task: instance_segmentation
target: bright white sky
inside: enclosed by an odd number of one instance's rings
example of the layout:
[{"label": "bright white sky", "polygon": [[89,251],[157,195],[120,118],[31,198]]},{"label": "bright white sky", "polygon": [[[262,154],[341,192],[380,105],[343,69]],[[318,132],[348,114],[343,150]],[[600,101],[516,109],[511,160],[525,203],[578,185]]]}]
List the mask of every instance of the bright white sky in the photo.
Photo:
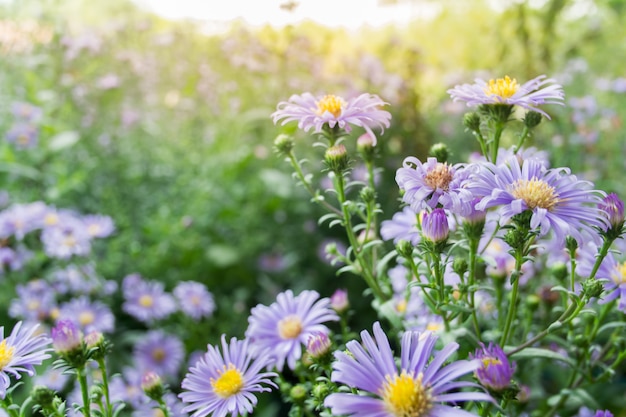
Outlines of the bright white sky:
[{"label": "bright white sky", "polygon": [[438,6],[419,6],[412,2],[400,2],[404,4],[389,6],[378,6],[378,0],[295,0],[296,6],[294,10],[290,12],[280,8],[281,4],[286,3],[290,0],[133,0],[138,4],[164,17],[172,19],[191,18],[213,22],[227,22],[234,19],[241,18],[251,25],[260,25],[268,23],[278,26],[295,23],[305,19],[309,19],[331,27],[338,27],[357,28],[365,24],[373,26],[379,26],[393,22],[401,24],[407,22],[412,18],[424,18],[433,17],[438,11]]}]

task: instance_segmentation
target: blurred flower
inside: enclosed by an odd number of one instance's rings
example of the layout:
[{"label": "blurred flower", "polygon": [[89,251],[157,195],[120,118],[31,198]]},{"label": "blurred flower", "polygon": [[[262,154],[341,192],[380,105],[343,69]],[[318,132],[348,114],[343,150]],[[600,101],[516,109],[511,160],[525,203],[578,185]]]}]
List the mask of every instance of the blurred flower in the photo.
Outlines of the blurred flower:
[{"label": "blurred flower", "polygon": [[75,351],[78,351],[82,349],[83,337],[82,333],[73,320],[59,320],[51,330],[52,344],[56,352],[60,354],[69,354]]},{"label": "blurred flower", "polygon": [[486,348],[483,343],[473,354],[470,354],[470,358],[481,360],[481,366],[475,372],[476,377],[482,385],[492,391],[502,391],[510,386],[514,370],[514,365],[510,364],[506,355],[500,346],[491,343]]},{"label": "blurred flower", "polygon": [[245,335],[251,340],[250,347],[255,357],[265,356],[270,357],[273,365],[281,372],[286,361],[290,369],[295,369],[297,360],[301,359],[302,351],[302,345],[306,345],[311,336],[318,333],[328,333],[329,329],[321,323],[339,320],[335,311],[330,308],[330,299],[326,298],[319,299],[319,294],[315,291],[304,291],[295,297],[290,289],[277,295],[277,301],[268,307],[260,304],[253,308],[248,319],[249,325]]},{"label": "blurred flower", "polygon": [[14,102],[11,107],[11,110],[14,117],[24,122],[30,123],[34,123],[39,121],[43,113],[41,108],[26,102]]},{"label": "blurred flower", "polygon": [[22,240],[27,233],[36,230],[40,227],[40,221],[48,207],[42,202],[34,202],[25,204],[15,204],[0,212],[0,238],[4,239],[13,236],[18,240]]},{"label": "blurred flower", "polygon": [[271,116],[275,124],[282,120],[283,125],[291,121],[298,121],[298,127],[307,132],[313,128],[315,133],[320,133],[325,125],[331,128],[337,126],[349,133],[351,129],[351,125],[363,127],[374,139],[374,146],[376,142],[376,137],[372,131],[371,127],[377,127],[382,130],[390,125],[391,113],[380,109],[388,103],[381,100],[378,96],[370,94],[362,94],[355,98],[346,101],[341,97],[333,95],[320,96],[316,97],[309,93],[305,93],[301,95],[292,95],[288,101],[279,102],[277,109]]},{"label": "blurred flower", "polygon": [[563,105],[564,93],[561,85],[557,84],[547,85],[556,82],[552,79],[548,79],[545,75],[541,75],[521,85],[517,83],[516,79],[512,79],[507,76],[487,82],[481,79],[476,79],[474,84],[468,84],[458,85],[447,91],[454,101],[464,101],[470,106],[502,104],[507,105],[516,105],[542,114],[550,120],[549,114],[537,107],[543,104],[559,104]]},{"label": "blurred flower", "polygon": [[9,308],[9,316],[11,317],[30,322],[41,322],[49,318],[51,312],[56,306],[56,300],[55,293],[48,283],[40,279],[30,280],[26,285],[18,284],[15,288],[17,297],[11,300]]},{"label": "blurred flower", "polygon": [[35,375],[34,366],[39,365],[51,356],[47,353],[51,350],[49,347],[50,339],[42,333],[38,333],[38,325],[31,326],[27,328],[22,326],[22,322],[18,322],[14,327],[9,336],[5,338],[4,333],[4,326],[0,326],[0,399],[4,399],[11,382],[10,375],[19,380],[21,377],[20,373],[27,373],[30,377]]},{"label": "blurred flower", "polygon": [[175,377],[177,375],[184,358],[184,346],[178,337],[159,330],[151,330],[140,340],[136,344],[133,351],[133,357],[138,368],[144,372],[151,371],[156,373],[163,378]]},{"label": "blurred flower", "polygon": [[198,320],[204,317],[210,317],[215,309],[215,303],[212,295],[207,289],[205,285],[201,283],[192,281],[185,281],[180,283],[173,289],[173,294],[179,303],[180,310],[188,316],[196,320]]},{"label": "blurred flower", "polygon": [[591,183],[579,180],[565,168],[546,169],[540,162],[534,159],[525,160],[521,167],[517,158],[511,157],[504,164],[497,166],[487,163],[477,165],[477,172],[474,178],[466,183],[467,189],[471,190],[477,197],[484,197],[475,207],[480,210],[498,206],[502,223],[527,210],[532,212],[530,227],[539,231],[539,235],[546,235],[549,231],[553,231],[558,242],[563,246],[566,236],[572,235],[581,245],[584,239],[593,238],[597,240],[599,236],[594,227],[602,226],[604,219],[597,205],[601,200],[601,192],[590,189]]},{"label": "blurred flower", "polygon": [[62,259],[68,259],[75,255],[78,256],[87,256],[91,251],[91,238],[83,222],[74,216],[62,216],[62,220],[56,225],[48,227],[44,227],[41,234],[41,240],[44,246],[45,253],[50,257]]},{"label": "blurred flower", "polygon": [[103,76],[96,80],[96,84],[99,89],[106,90],[111,89],[119,87],[120,83],[120,80],[118,76],[114,74],[107,74]]},{"label": "blurred flower", "polygon": [[141,388],[141,384],[143,373],[137,369],[127,367],[123,369],[121,374],[115,374],[110,381],[110,390],[111,400],[114,402],[119,401],[129,403],[131,406],[137,408],[148,401]]},{"label": "blurred flower", "polygon": [[39,131],[37,127],[26,123],[16,123],[7,132],[5,137],[8,142],[15,145],[17,149],[25,149],[34,148],[37,144],[39,135]]},{"label": "blurred flower", "polygon": [[233,416],[245,415],[252,412],[257,402],[254,393],[272,391],[267,385],[277,387],[271,380],[276,374],[272,372],[260,372],[267,364],[264,358],[259,357],[254,361],[249,351],[248,340],[240,341],[233,337],[228,345],[223,334],[221,340],[222,349],[209,345],[208,350],[200,360],[189,370],[181,384],[183,391],[179,396],[184,403],[189,403],[182,411],[187,412],[192,412],[191,417],[224,417],[229,413]]},{"label": "blurred flower", "polygon": [[349,308],[350,304],[349,303],[348,294],[347,290],[343,289],[338,289],[330,296],[330,305],[332,309],[339,313],[345,312]]},{"label": "blurred flower", "polygon": [[60,306],[59,316],[59,320],[70,320],[76,324],[84,333],[88,333],[92,331],[96,331],[104,333],[112,333],[115,327],[115,317],[108,306],[98,301],[90,301],[86,295],[81,297],[72,299]]},{"label": "blurred flower", "polygon": [[[595,277],[600,280],[605,284],[605,289],[608,294],[599,302],[603,304],[618,299],[618,309],[626,314],[626,262],[619,262],[616,258],[616,254],[609,252],[600,265],[598,269]],[[585,277],[589,276],[595,263],[598,251],[598,247],[594,243],[590,243],[578,249],[578,253],[580,257],[576,271],[580,276]]]},{"label": "blurred flower", "polygon": [[82,218],[88,233],[91,237],[102,238],[108,237],[114,232],[115,228],[113,221],[109,216],[99,215],[87,215]]},{"label": "blurred flower", "polygon": [[403,201],[409,204],[414,212],[418,213],[423,209],[429,208],[433,209],[440,205],[454,213],[463,215],[468,208],[466,203],[473,199],[473,195],[460,185],[467,177],[469,172],[460,165],[454,165],[438,162],[436,158],[429,157],[424,164],[415,157],[408,157],[403,162],[403,167],[398,169],[396,175],[396,181],[403,193]]},{"label": "blurred flower", "polygon": [[373,328],[374,338],[366,331],[361,332],[362,344],[354,340],[346,344],[347,352],[336,351],[331,380],[372,395],[345,393],[333,393],[326,398],[324,405],[330,408],[333,415],[381,416],[388,417],[410,416],[431,417],[435,416],[464,417],[468,415],[466,411],[440,403],[455,403],[465,401],[493,401],[490,396],[482,392],[456,391],[461,387],[480,387],[475,383],[454,381],[458,377],[476,370],[480,365],[479,361],[460,360],[442,368],[443,363],[459,348],[457,343],[448,344],[430,360],[433,349],[438,337],[429,332],[424,333],[408,331],[402,335],[399,369],[395,361],[389,342],[379,323],[375,322]]},{"label": "blurred flower", "polygon": [[135,275],[129,275],[124,279],[122,288],[125,301],[122,307],[123,311],[140,321],[146,323],[165,318],[174,312],[177,307],[174,297],[164,291],[164,284],[156,281],[146,281]]},{"label": "blurred flower", "polygon": [[62,391],[70,379],[70,375],[65,373],[65,369],[49,366],[46,370],[33,378],[33,385],[39,385],[44,386],[56,391]]},{"label": "blurred flower", "polygon": [[401,211],[394,214],[391,220],[384,220],[381,224],[381,228],[380,232],[381,236],[384,240],[391,240],[391,238],[396,245],[400,240],[410,241],[413,246],[420,242],[421,236],[418,224],[418,214],[408,206],[406,206]]},{"label": "blurred flower", "polygon": [[[158,408],[158,403],[153,400],[139,405],[132,413],[132,417],[161,417],[165,414]],[[169,410],[170,416],[181,417],[185,417],[189,415],[183,412],[184,405],[174,393],[165,393],[163,399]]]}]

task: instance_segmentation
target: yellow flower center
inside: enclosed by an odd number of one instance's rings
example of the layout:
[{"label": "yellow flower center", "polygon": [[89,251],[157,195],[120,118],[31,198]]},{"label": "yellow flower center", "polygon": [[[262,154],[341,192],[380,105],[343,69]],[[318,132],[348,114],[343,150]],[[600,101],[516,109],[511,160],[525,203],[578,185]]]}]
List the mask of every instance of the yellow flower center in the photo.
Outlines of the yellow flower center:
[{"label": "yellow flower center", "polygon": [[0,344],[0,371],[1,371],[10,363],[13,358],[13,356],[15,348],[11,346],[7,347],[6,340],[3,340]]},{"label": "yellow flower center", "polygon": [[342,110],[346,103],[344,99],[338,96],[332,95],[325,95],[316,103],[318,108],[317,113],[322,116],[326,112],[331,113],[335,118],[339,116],[342,112]]},{"label": "yellow flower center", "polygon": [[626,262],[623,262],[617,266],[617,274],[613,274],[612,278],[617,285],[624,284],[626,284]]},{"label": "yellow flower center", "polygon": [[83,311],[85,312],[81,312],[78,316],[78,320],[81,326],[86,326],[92,324],[95,320],[95,316],[93,312],[87,311]]},{"label": "yellow flower center", "polygon": [[432,406],[430,391],[422,384],[423,374],[421,373],[415,378],[404,371],[399,375],[392,376],[386,376],[387,381],[384,385],[382,391],[382,397],[388,411],[396,417],[421,417],[426,415]]},{"label": "yellow flower center", "polygon": [[509,76],[505,76],[505,78],[493,79],[490,80],[488,86],[484,89],[485,93],[490,96],[494,95],[498,96],[502,98],[509,98],[515,94],[518,90],[520,86],[515,79],[511,79]]},{"label": "yellow flower center", "polygon": [[100,232],[101,230],[100,226],[96,224],[90,224],[87,229],[88,229],[88,233],[92,236],[94,236]]},{"label": "yellow flower center", "polygon": [[513,183],[511,193],[515,198],[524,200],[529,209],[534,209],[537,207],[543,208],[551,211],[559,201],[555,188],[543,181],[536,178],[530,180],[520,179]]},{"label": "yellow flower center", "polygon": [[152,351],[152,356],[155,361],[159,363],[163,362],[166,356],[164,349],[160,348],[157,348]]},{"label": "yellow flower center", "polygon": [[220,375],[217,379],[211,378],[210,381],[212,387],[215,394],[222,398],[227,398],[241,391],[244,385],[243,375],[241,373],[233,364],[229,364],[228,369],[225,365],[223,371],[217,371]]},{"label": "yellow flower center", "polygon": [[76,238],[72,235],[67,235],[63,240],[63,244],[67,247],[75,247],[77,244],[78,243]]},{"label": "yellow flower center", "polygon": [[486,358],[482,358],[482,363],[483,369],[487,369],[492,365],[501,365],[502,363],[498,358],[488,357],[484,357]]},{"label": "yellow flower center", "polygon": [[442,324],[438,322],[429,322],[426,326],[426,330],[432,332],[437,332],[441,330],[442,328]]},{"label": "yellow flower center", "polygon": [[283,339],[293,339],[297,338],[300,334],[302,330],[302,322],[298,316],[293,315],[285,318],[279,321],[278,326],[279,335]]},{"label": "yellow flower center", "polygon": [[154,303],[153,297],[149,295],[145,294],[147,295],[142,295],[139,299],[139,304],[143,307],[147,307],[145,308],[151,307]]},{"label": "yellow flower center", "polygon": [[397,312],[402,314],[406,312],[407,306],[407,301],[403,299],[397,303],[396,308]]},{"label": "yellow flower center", "polygon": [[47,213],[44,219],[44,223],[49,226],[53,226],[59,224],[59,219],[60,221],[58,214],[54,213]]},{"label": "yellow flower center", "polygon": [[453,178],[453,174],[451,171],[450,166],[445,163],[437,163],[437,165],[430,171],[425,175],[424,181],[428,186],[434,189],[440,189],[444,191],[449,191],[449,185]]}]

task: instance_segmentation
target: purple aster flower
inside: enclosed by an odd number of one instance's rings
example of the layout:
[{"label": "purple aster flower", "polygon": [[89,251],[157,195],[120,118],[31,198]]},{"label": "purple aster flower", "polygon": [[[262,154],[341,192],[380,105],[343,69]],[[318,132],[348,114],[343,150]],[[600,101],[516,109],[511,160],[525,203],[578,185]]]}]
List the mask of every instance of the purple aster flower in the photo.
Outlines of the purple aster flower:
[{"label": "purple aster flower", "polygon": [[410,205],[414,212],[418,213],[424,209],[434,209],[439,205],[454,213],[463,215],[467,209],[467,203],[473,199],[473,195],[467,190],[460,186],[470,173],[459,164],[454,165],[438,162],[436,158],[431,157],[424,163],[413,157],[407,157],[403,163],[403,167],[398,169],[396,175],[396,181],[403,193],[403,200]]},{"label": "purple aster flower", "polygon": [[298,127],[306,131],[313,129],[314,133],[320,133],[325,125],[331,128],[337,126],[349,133],[352,125],[364,128],[373,139],[373,145],[376,145],[376,137],[372,131],[371,127],[377,127],[382,130],[390,125],[391,114],[380,108],[388,103],[381,100],[378,96],[370,94],[362,94],[355,98],[347,100],[335,95],[328,95],[316,97],[309,93],[305,93],[301,95],[292,95],[288,101],[279,102],[276,110],[271,116],[275,124],[282,120],[283,125],[291,121],[298,121]]},{"label": "purple aster flower", "polygon": [[418,214],[407,205],[403,210],[394,214],[391,220],[386,220],[381,223],[381,227],[380,234],[384,240],[391,240],[391,238],[396,245],[400,240],[410,241],[414,246],[420,241],[421,237],[419,229]]},{"label": "purple aster flower", "polygon": [[104,238],[109,236],[115,231],[115,227],[112,218],[108,216],[100,215],[87,215],[82,218],[83,223],[84,223],[88,233],[91,237],[100,238]]},{"label": "purple aster flower", "polygon": [[40,201],[26,204],[15,204],[0,213],[0,238],[7,238],[13,236],[18,240],[22,240],[26,234],[39,228],[40,226],[39,221],[47,209],[46,205]]},{"label": "purple aster flower", "polygon": [[53,366],[49,366],[42,372],[38,375],[33,378],[33,385],[39,385],[44,386],[56,391],[62,391],[70,380],[70,375],[66,374],[66,369],[60,368],[56,368]]},{"label": "purple aster flower", "polygon": [[35,375],[34,366],[39,365],[51,356],[47,353],[51,350],[49,346],[51,340],[44,334],[38,332],[38,324],[27,328],[22,326],[22,322],[18,322],[13,329],[8,337],[4,338],[4,326],[0,326],[0,399],[4,399],[6,394],[7,389],[11,383],[10,375],[17,379],[21,379],[21,373],[25,373],[31,376]]},{"label": "purple aster flower", "polygon": [[43,113],[41,108],[26,102],[14,102],[11,106],[11,111],[14,117],[22,121],[27,122],[38,122],[40,119]]},{"label": "purple aster flower", "polygon": [[38,128],[36,126],[26,123],[17,123],[12,126],[6,134],[6,138],[7,142],[14,144],[17,149],[26,149],[33,148],[37,145],[39,134]]},{"label": "purple aster flower", "polygon": [[449,233],[449,226],[447,217],[445,212],[442,208],[436,208],[431,213],[425,212],[422,219],[422,232],[424,239],[434,243],[438,243],[447,240]]},{"label": "purple aster flower", "polygon": [[52,344],[56,352],[60,354],[65,354],[82,348],[83,339],[83,335],[79,328],[73,320],[59,320],[51,330]]},{"label": "purple aster flower", "polygon": [[252,412],[257,401],[254,393],[272,391],[267,385],[277,388],[270,378],[277,376],[274,372],[260,372],[267,364],[266,360],[261,358],[253,359],[249,347],[247,339],[242,341],[232,338],[228,345],[224,334],[221,339],[222,349],[209,345],[208,350],[200,360],[190,369],[181,384],[183,391],[179,396],[184,403],[190,403],[182,411],[192,413],[190,417],[224,417],[229,413],[233,416],[244,415]]},{"label": "purple aster flower", "polygon": [[464,184],[476,195],[484,198],[476,205],[476,209],[482,210],[498,206],[502,222],[506,222],[514,216],[527,210],[532,212],[530,227],[537,230],[541,236],[552,230],[558,242],[564,245],[565,237],[569,235],[576,239],[581,246],[585,238],[599,240],[598,230],[606,221],[597,205],[601,202],[602,192],[590,189],[591,183],[579,180],[565,168],[546,169],[541,163],[533,159],[525,160],[521,166],[517,158],[513,157],[508,159],[504,164],[498,166],[488,163],[477,165],[477,174]]},{"label": "purple aster flower", "polygon": [[16,287],[17,298],[12,300],[9,309],[9,316],[31,322],[40,322],[45,320],[50,317],[51,312],[56,308],[56,304],[55,293],[48,283],[40,279],[30,281],[25,285],[18,284]]},{"label": "purple aster flower", "polygon": [[613,229],[620,231],[624,225],[625,216],[624,211],[624,202],[614,193],[609,193],[602,201],[599,206],[601,210],[606,216],[608,219],[608,226]]},{"label": "purple aster flower", "polygon": [[[147,323],[167,317],[174,312],[177,308],[175,300],[173,296],[165,292],[163,283],[155,281],[146,281],[135,275],[128,275],[123,282],[123,293],[125,301],[122,307],[124,311],[141,322]],[[129,284],[131,280],[135,285]]]},{"label": "purple aster flower", "polygon": [[281,372],[286,361],[290,369],[295,369],[297,360],[301,359],[302,351],[302,345],[306,345],[311,336],[318,333],[329,333],[329,329],[321,323],[329,321],[336,321],[340,319],[330,305],[330,299],[326,298],[320,299],[317,291],[304,291],[295,297],[290,289],[282,293],[278,294],[276,302],[269,306],[258,305],[251,310],[246,337],[250,339],[250,347],[256,357],[268,356],[272,358],[270,365],[275,365]]},{"label": "purple aster flower", "polygon": [[85,334],[94,331],[105,333],[111,333],[115,327],[115,319],[113,314],[108,306],[98,301],[90,301],[86,295],[73,299],[61,305],[59,313],[59,320],[72,320]]},{"label": "purple aster flower", "polygon": [[387,337],[377,321],[373,327],[374,338],[366,331],[361,332],[362,344],[353,340],[346,344],[347,352],[336,352],[331,380],[371,394],[367,395],[348,393],[333,393],[326,398],[324,405],[331,408],[333,415],[352,415],[362,417],[397,417],[408,416],[431,417],[439,416],[454,417],[467,417],[473,414],[445,404],[466,401],[494,401],[489,395],[483,392],[458,391],[459,388],[471,387],[480,388],[473,382],[455,381],[458,377],[474,371],[481,365],[479,361],[459,360],[442,368],[444,363],[458,348],[458,343],[451,343],[435,354],[434,358],[430,360],[432,352],[438,337],[428,331],[424,333],[409,331],[402,335],[399,366],[397,365]]},{"label": "purple aster flower", "polygon": [[100,295],[110,295],[117,290],[117,282],[110,280],[104,280],[98,276],[93,263],[80,264],[82,265],[70,264],[64,268],[53,271],[50,277],[51,283],[57,293],[62,294],[85,295],[98,293]]},{"label": "purple aster flower", "polygon": [[154,330],[147,333],[145,337],[136,343],[133,354],[135,362],[140,370],[145,371],[153,371],[163,378],[174,377],[177,375],[184,358],[184,346],[180,339],[173,335],[158,330]]},{"label": "purple aster flower", "polygon": [[608,410],[597,410],[593,417],[614,417],[614,415]]},{"label": "purple aster flower", "polygon": [[192,318],[198,320],[204,317],[210,317],[215,309],[215,303],[212,295],[207,289],[205,285],[201,283],[192,281],[188,281],[184,282],[180,282],[173,290],[174,297],[178,300],[180,309],[187,315]]},{"label": "purple aster flower", "polygon": [[123,369],[121,374],[115,374],[110,381],[110,388],[111,400],[115,402],[119,401],[128,403],[133,407],[137,408],[148,401],[147,397],[145,396],[141,387],[141,384],[143,373],[139,370],[127,367]]},{"label": "purple aster flower", "polygon": [[481,342],[481,347],[476,350],[474,354],[469,356],[473,359],[477,359],[481,361],[481,366],[475,372],[476,377],[483,386],[492,391],[502,391],[510,386],[514,370],[515,364],[509,363],[508,358],[500,346],[490,343],[487,348]]},{"label": "purple aster flower", "polygon": [[544,104],[558,104],[563,105],[564,93],[561,85],[555,84],[555,80],[547,78],[544,74],[521,85],[517,83],[516,79],[512,79],[507,76],[487,82],[481,79],[476,79],[474,84],[468,84],[458,85],[447,91],[454,101],[464,101],[470,106],[501,104],[508,105],[516,105],[532,111],[539,112],[549,119],[549,115],[536,106]]},{"label": "purple aster flower", "polygon": [[62,259],[68,259],[75,255],[78,256],[87,256],[91,251],[91,238],[84,224],[79,218],[67,214],[62,216],[58,224],[48,227],[44,227],[42,231],[41,238],[46,254],[51,257]]}]

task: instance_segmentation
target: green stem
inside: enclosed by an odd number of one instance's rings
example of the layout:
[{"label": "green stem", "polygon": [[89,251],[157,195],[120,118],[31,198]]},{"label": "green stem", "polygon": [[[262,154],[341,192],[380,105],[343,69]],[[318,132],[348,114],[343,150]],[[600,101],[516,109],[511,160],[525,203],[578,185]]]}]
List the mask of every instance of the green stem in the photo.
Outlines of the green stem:
[{"label": "green stem", "polygon": [[610,247],[613,242],[613,241],[609,239],[605,239],[601,248],[597,256],[593,267],[591,272],[589,276],[589,279],[594,278],[602,262],[607,255]]},{"label": "green stem", "polygon": [[288,157],[292,166],[293,167],[298,178],[301,182],[307,191],[312,197],[314,201],[320,204],[328,210],[333,213],[341,216],[342,212],[324,200],[319,197],[311,185],[307,180],[298,161],[297,160],[293,152],[289,152]]},{"label": "green stem", "polygon": [[111,405],[109,388],[108,381],[108,377],[105,363],[103,358],[98,358],[97,362],[101,371],[102,377],[102,381],[105,399],[106,407],[106,417],[112,417],[113,411]]},{"label": "green stem", "polygon": [[[441,256],[439,252],[435,252],[430,254],[433,261],[432,266],[434,272],[435,280],[437,286],[438,296],[438,305],[444,304],[445,300],[445,289],[443,273],[441,266]],[[443,319],[446,332],[450,330],[448,315],[446,312],[438,311],[438,313]]]},{"label": "green stem", "polygon": [[475,292],[474,288],[475,282],[476,262],[478,246],[478,241],[472,238],[469,243],[469,257],[468,284],[470,289],[469,292],[469,303],[472,311],[471,314],[473,324],[476,335],[479,340],[481,339],[481,334],[475,307]]},{"label": "green stem", "polygon": [[518,143],[514,149],[514,153],[517,153],[522,147],[527,137],[529,136],[530,130],[525,124],[519,138]]},{"label": "green stem", "polygon": [[502,133],[504,129],[504,123],[500,122],[496,122],[495,125],[495,130],[492,143],[491,144],[491,162],[495,164],[497,159],[497,155],[499,147],[499,144]]},{"label": "green stem", "polygon": [[521,273],[521,269],[523,261],[523,248],[521,249],[516,249],[516,253],[515,257],[516,261],[514,274],[516,275],[513,285],[511,296],[511,300],[507,316],[506,318],[504,330],[500,342],[500,346],[504,347],[508,341],[510,334],[512,323],[515,317],[517,302],[519,285],[519,281]]},{"label": "green stem", "polygon": [[13,404],[12,399],[10,394],[6,394],[5,398],[3,399],[2,400],[2,408],[4,408],[7,412],[7,414],[11,417],[20,417],[19,413],[18,412],[15,408],[10,408]]},{"label": "green stem", "polygon": [[90,417],[91,415],[90,397],[89,397],[87,380],[84,366],[77,369],[78,378],[81,390],[83,402],[83,415],[86,417]]},{"label": "green stem", "polygon": [[158,407],[163,413],[163,417],[170,417],[170,413],[169,408],[165,402],[161,397],[158,401],[159,407]]}]

